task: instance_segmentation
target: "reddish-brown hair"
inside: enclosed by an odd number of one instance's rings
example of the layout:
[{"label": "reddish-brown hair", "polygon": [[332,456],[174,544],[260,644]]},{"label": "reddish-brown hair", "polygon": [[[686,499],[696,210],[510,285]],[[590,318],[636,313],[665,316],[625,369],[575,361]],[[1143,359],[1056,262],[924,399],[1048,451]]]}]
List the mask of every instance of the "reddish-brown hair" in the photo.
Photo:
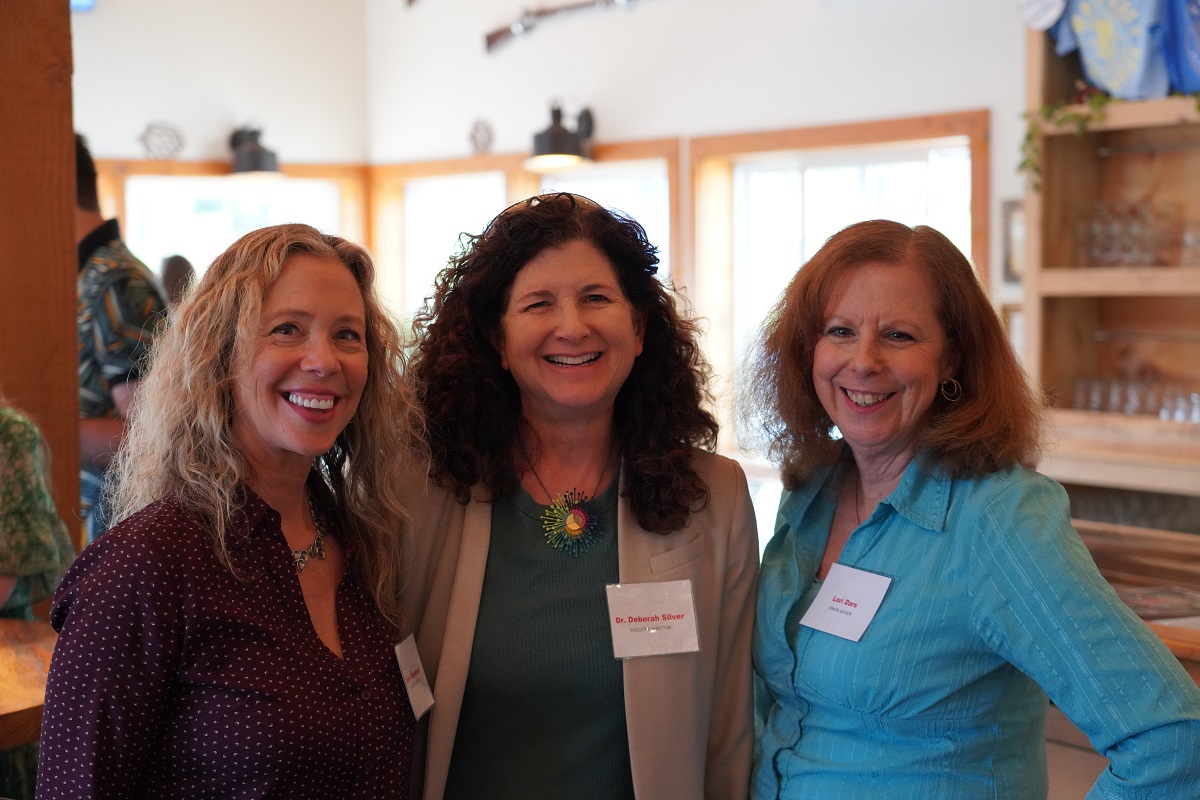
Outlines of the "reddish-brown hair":
[{"label": "reddish-brown hair", "polygon": [[962,396],[954,403],[937,394],[918,439],[918,450],[952,476],[973,476],[988,473],[1015,461],[1031,467],[1036,463],[1039,447],[1041,401],[1021,367],[998,318],[967,258],[942,234],[929,226],[910,227],[889,220],[874,220],[853,224],[834,235],[798,272],[764,324],[744,392],[740,395],[742,419],[765,432],[770,453],[780,464],[784,485],[793,489],[815,469],[834,460],[842,447],[831,420],[819,401],[812,376],[815,346],[824,326],[828,306],[839,285],[854,268],[872,262],[923,270],[934,293],[933,306],[946,335]]}]

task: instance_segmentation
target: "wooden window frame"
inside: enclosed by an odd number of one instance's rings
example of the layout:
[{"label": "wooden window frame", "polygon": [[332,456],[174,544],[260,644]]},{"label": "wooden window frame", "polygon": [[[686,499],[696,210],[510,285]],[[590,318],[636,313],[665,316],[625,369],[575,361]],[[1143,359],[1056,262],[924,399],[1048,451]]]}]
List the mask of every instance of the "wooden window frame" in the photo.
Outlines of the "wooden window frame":
[{"label": "wooden window frame", "polygon": [[[454,159],[399,163],[368,167],[372,236],[369,243],[380,269],[404,274],[405,230],[397,221],[404,219],[406,186],[410,180],[490,172],[504,173],[506,202],[513,203],[540,192],[541,175],[527,170],[524,165],[527,154],[490,154]],[[682,146],[680,138],[594,144],[591,157],[598,163],[660,159],[666,161],[669,185],[670,233],[674,258],[670,262],[677,265],[684,246],[680,238],[682,197],[679,180]]]},{"label": "wooden window frame", "polygon": [[[231,175],[229,162],[216,161],[194,162],[97,159],[95,163],[97,174],[97,187],[101,208],[106,217],[116,217],[125,228],[125,196],[127,179],[132,176],[157,176],[212,177]],[[368,168],[361,165],[333,164],[288,164],[280,167],[280,173],[289,178],[328,180],[337,184],[340,191],[341,236],[355,242],[366,242],[370,237],[370,218],[368,214]]]},{"label": "wooden window frame", "polygon": [[[989,111],[971,110],[952,113],[752,133],[699,137],[687,140],[689,185],[684,220],[691,226],[692,236],[685,230],[680,261],[681,285],[689,286],[691,300],[709,325],[704,348],[716,375],[728,377],[730,386],[734,384],[735,346],[733,333],[734,251],[733,239],[734,217],[734,168],[740,159],[762,155],[894,145],[965,136],[971,156],[971,257],[984,289],[990,294],[990,239],[989,216],[990,188]],[[738,452],[733,437],[733,413],[725,387],[715,387],[722,404],[717,413],[721,426],[721,450],[731,453]],[[724,335],[714,336],[712,331],[722,331]]]}]

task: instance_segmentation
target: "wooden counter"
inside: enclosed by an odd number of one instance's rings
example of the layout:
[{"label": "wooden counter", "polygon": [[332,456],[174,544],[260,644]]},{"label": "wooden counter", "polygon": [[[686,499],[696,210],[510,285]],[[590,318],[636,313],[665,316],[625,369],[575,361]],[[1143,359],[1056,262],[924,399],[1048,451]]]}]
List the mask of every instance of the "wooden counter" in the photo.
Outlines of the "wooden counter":
[{"label": "wooden counter", "polygon": [[46,681],[51,657],[57,636],[47,623],[0,618],[0,750],[37,740],[40,734]]},{"label": "wooden counter", "polygon": [[1149,627],[1159,635],[1179,660],[1194,680],[1200,683],[1200,629],[1186,628],[1171,625],[1164,622],[1148,622]]},{"label": "wooden counter", "polygon": [[[1200,535],[1076,520],[1072,520],[1102,573],[1112,584],[1120,586],[1176,586],[1200,592]],[[1146,624],[1159,635],[1188,671],[1200,684],[1200,630],[1151,621]]]}]

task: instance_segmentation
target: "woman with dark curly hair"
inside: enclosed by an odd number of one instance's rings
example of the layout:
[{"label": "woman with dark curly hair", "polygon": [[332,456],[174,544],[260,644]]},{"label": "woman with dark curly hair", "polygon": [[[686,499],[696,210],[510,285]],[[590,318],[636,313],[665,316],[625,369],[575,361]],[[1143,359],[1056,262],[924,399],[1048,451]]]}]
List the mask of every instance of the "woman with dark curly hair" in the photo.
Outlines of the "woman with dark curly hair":
[{"label": "woman with dark curly hair", "polygon": [[678,312],[672,295],[656,278],[657,253],[638,223],[575,194],[551,194],[524,200],[497,216],[481,235],[471,237],[438,279],[435,296],[415,322],[420,341],[407,373],[425,412],[433,452],[431,476],[444,501],[425,499],[422,523],[441,533],[415,537],[418,547],[440,546],[406,588],[420,622],[419,643],[435,688],[426,766],[425,798],[728,798],[747,795],[753,733],[749,649],[758,556],[754,518],[744,474],[734,462],[713,454],[718,424],[704,408],[708,370],[696,343],[697,326]]},{"label": "woman with dark curly hair", "polygon": [[750,398],[782,467],[784,488],[775,533],[764,552],[754,647],[755,664],[765,690],[759,698],[762,726],[752,797],[764,800],[835,797],[901,800],[1047,797],[1044,727],[1048,695],[1111,761],[1089,798],[1200,797],[1200,693],[1179,663],[1104,581],[1071,523],[1063,487],[1032,470],[1038,453],[1039,404],[968,261],[945,236],[931,228],[877,220],[855,224],[834,235],[797,274],[765,325]]}]

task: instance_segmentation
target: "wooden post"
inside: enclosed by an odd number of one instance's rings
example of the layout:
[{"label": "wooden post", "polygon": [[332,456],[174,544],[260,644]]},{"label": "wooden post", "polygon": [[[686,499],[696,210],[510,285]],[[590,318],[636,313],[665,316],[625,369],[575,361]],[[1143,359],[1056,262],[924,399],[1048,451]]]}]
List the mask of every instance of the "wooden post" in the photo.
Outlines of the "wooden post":
[{"label": "wooden post", "polygon": [[0,27],[0,183],[0,299],[0,393],[37,421],[51,452],[53,494],[60,514],[80,543],[77,349],[75,324],[77,260],[74,233],[74,179],[72,101],[72,57],[69,10],[66,2],[5,3],[5,22]]}]

